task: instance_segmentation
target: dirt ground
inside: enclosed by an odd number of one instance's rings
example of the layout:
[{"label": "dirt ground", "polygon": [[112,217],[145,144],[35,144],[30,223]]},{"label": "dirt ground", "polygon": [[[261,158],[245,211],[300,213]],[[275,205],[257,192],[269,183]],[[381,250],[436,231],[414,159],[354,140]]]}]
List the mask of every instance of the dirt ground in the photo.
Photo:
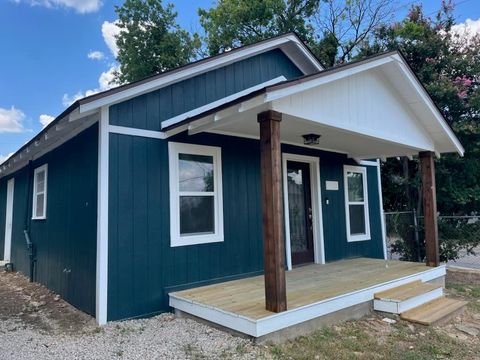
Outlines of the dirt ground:
[{"label": "dirt ground", "polygon": [[2,270],[0,272],[0,321],[7,321],[17,320],[19,326],[28,326],[41,332],[70,334],[81,333],[96,328],[95,322],[91,316],[79,311],[43,286],[37,283],[30,283],[27,278],[18,273],[7,273]]},{"label": "dirt ground", "polygon": [[386,323],[382,315],[376,313],[357,321],[352,321],[321,329],[308,336],[298,338],[280,345],[255,345],[248,340],[238,338],[189,319],[178,319],[169,313],[154,318],[112,323],[102,328],[97,327],[93,318],[76,309],[39,284],[29,283],[27,278],[17,273],[6,273],[2,270],[0,274],[0,359],[159,359],[380,359],[452,359],[467,360],[480,359],[480,285],[451,284],[446,288],[450,296],[468,300],[470,305],[464,311],[440,326],[428,327],[407,323],[394,316],[396,323]]}]

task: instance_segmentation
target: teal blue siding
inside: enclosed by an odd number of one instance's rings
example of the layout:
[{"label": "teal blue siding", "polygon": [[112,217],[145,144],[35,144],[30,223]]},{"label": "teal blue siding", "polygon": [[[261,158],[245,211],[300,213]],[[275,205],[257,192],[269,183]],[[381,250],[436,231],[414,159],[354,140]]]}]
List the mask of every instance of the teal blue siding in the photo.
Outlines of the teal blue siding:
[{"label": "teal blue siding", "polygon": [[[261,273],[263,268],[262,218],[261,211],[259,144],[254,140],[210,134],[190,136],[180,134],[168,140],[222,147],[222,155],[224,214],[224,242],[170,248],[168,152],[168,141],[110,134],[109,266],[108,319],[114,320],[146,315],[169,310],[167,292],[179,289]],[[331,205],[323,205],[326,255],[328,261],[349,257],[363,256],[379,258],[383,256],[375,168],[368,169],[368,180],[372,241],[346,243],[345,211],[343,189],[343,164],[352,163],[344,155],[284,145],[282,151],[320,157],[322,188],[327,180],[339,181],[340,190],[328,193],[323,187],[322,202],[328,196]]]},{"label": "teal blue siding", "polygon": [[161,130],[161,121],[230,95],[282,75],[289,79],[302,75],[301,71],[292,63],[282,51],[277,49],[232,64],[174,84],[156,91],[132,99],[110,107],[110,123],[114,125],[133,127],[157,131]]},{"label": "teal blue siding", "polygon": [[170,248],[170,241],[168,155],[168,146],[166,141],[111,134],[109,204],[109,269],[108,320],[114,320],[168,310],[167,289],[183,285],[255,272],[262,270],[261,212],[260,201],[258,145],[253,141],[222,137],[207,137],[203,143],[222,147],[223,184],[225,241],[220,243]]},{"label": "teal blue siding", "polygon": [[7,183],[6,181],[0,180],[0,260],[4,259],[4,245],[5,227],[6,205]]},{"label": "teal blue siding", "polygon": [[[366,241],[348,242],[347,237],[344,183],[343,170],[343,164],[357,165],[338,156],[323,156],[320,161],[322,184],[321,182],[323,202],[324,241],[326,261],[330,261],[353,257],[366,257],[383,258],[383,242],[381,228],[380,206],[379,204],[377,172],[377,167],[367,166],[367,177],[369,204],[371,239]],[[326,190],[325,183],[326,180],[338,181],[339,185],[339,191],[332,191]],[[329,201],[328,206],[326,202],[327,197]]]},{"label": "teal blue siding", "polygon": [[[15,178],[12,240],[12,260],[16,270],[29,275],[29,258],[23,231],[26,227],[30,227],[30,235],[36,249],[35,280],[47,286],[78,308],[90,314],[95,314],[96,223],[97,213],[97,176],[98,126],[94,125],[56,149],[36,160],[32,164],[1,180],[1,188],[6,188],[6,182],[11,176]],[[43,220],[31,220],[32,194],[31,179],[34,168],[48,163],[47,200],[47,218]],[[71,273],[65,273],[63,269],[71,269]]]}]

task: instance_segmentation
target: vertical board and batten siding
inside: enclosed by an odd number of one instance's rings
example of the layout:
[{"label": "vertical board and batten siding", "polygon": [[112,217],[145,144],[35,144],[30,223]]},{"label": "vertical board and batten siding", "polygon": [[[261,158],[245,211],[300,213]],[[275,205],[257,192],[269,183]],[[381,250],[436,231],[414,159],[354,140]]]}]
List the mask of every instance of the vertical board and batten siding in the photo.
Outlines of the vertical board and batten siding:
[{"label": "vertical board and batten siding", "polygon": [[[263,255],[259,144],[256,140],[209,134],[187,135],[183,133],[165,140],[110,134],[109,207],[108,321],[149,315],[168,310],[168,292],[190,287],[262,273],[263,267]],[[169,180],[168,141],[174,141],[222,147],[224,242],[170,248]],[[302,72],[279,50],[273,50],[112,106],[110,110],[110,124],[159,131],[162,121],[247,88],[282,75],[289,79],[299,76]],[[343,164],[347,162],[346,156],[298,147],[282,146],[284,151],[321,157],[322,175],[322,188],[325,180],[339,180],[340,190],[331,196],[331,209],[336,212],[325,216],[326,246],[331,255],[326,254],[328,260],[352,256],[382,257],[381,232],[375,222],[380,222],[374,198],[371,202],[372,241],[353,244],[346,244],[345,213],[343,187]],[[376,176],[369,175],[369,186],[375,186]],[[371,191],[372,196],[377,196],[375,191]]]},{"label": "vertical board and batten siding", "polygon": [[[261,273],[263,269],[263,254],[259,143],[255,140],[212,134],[202,134],[191,136],[182,133],[168,140],[174,141],[221,147],[222,156],[224,215],[224,242],[170,248],[168,141],[115,134],[110,135],[109,271],[108,320],[115,320],[147,315],[169,310],[167,293],[171,291]],[[349,257],[361,256],[383,258],[383,252],[379,212],[376,167],[368,168],[370,220],[372,239],[364,242],[346,243],[345,211],[343,185],[343,164],[353,164],[343,155],[287,145],[282,145],[282,152],[320,157],[322,192],[322,202],[328,196],[331,205],[323,205],[326,257],[328,261]],[[324,190],[325,179],[339,181],[339,190],[334,192]]]},{"label": "vertical board and batten siding", "polygon": [[302,75],[301,71],[293,64],[281,50],[277,49],[249,58],[171,85],[161,89],[112,106],[110,110],[110,124],[156,131],[161,131],[161,122],[167,119],[259,84],[283,75],[287,80]]},{"label": "vertical board and batten siding", "polygon": [[[348,242],[347,237],[343,167],[342,163],[331,162],[328,157],[321,157],[321,172],[322,184],[324,237],[325,251],[325,255],[326,261],[331,261],[354,257],[364,257],[383,258],[383,241],[382,237],[380,209],[378,190],[377,168],[373,166],[367,166],[367,179],[368,199],[371,240]],[[338,181],[340,190],[336,191],[326,190],[325,183],[328,180]],[[356,166],[357,164],[349,162],[347,164]],[[329,204],[327,205],[325,199],[329,198]]]},{"label": "vertical board and batten siding", "polygon": [[113,320],[155,313],[168,310],[167,290],[178,286],[193,285],[206,281],[244,274],[257,274],[262,268],[262,255],[260,193],[258,145],[253,141],[214,136],[196,137],[198,143],[222,147],[224,218],[224,242],[191,246],[170,247],[168,141],[110,134],[110,154],[109,267],[108,319]]},{"label": "vertical board and batten siding", "polygon": [[[168,147],[166,141],[110,134],[109,239],[108,319],[113,320],[148,314],[168,309],[166,288],[229,276],[262,271],[262,259],[254,255],[262,252],[261,231],[261,214],[258,202],[259,193],[259,175],[255,170],[259,165],[259,158],[244,148],[245,142],[237,140],[227,145],[222,155],[225,189],[232,189],[232,194],[224,193],[224,203],[238,204],[235,208],[224,207],[224,226],[231,224],[225,232],[232,240],[225,243],[170,249],[169,224]],[[162,121],[282,75],[289,79],[301,76],[301,72],[280,49],[275,49],[197,76],[112,106],[109,115],[109,124],[157,131],[161,130]],[[245,203],[243,194],[247,194],[251,199]],[[237,171],[229,171],[234,166]],[[243,218],[245,222],[237,222]]]},{"label": "vertical board and batten siding", "polygon": [[6,211],[7,186],[7,181],[2,179],[0,181],[0,261],[4,259],[5,234]]},{"label": "vertical board and batten siding", "polygon": [[[27,166],[1,180],[0,187],[5,189],[8,179],[15,177],[12,237],[12,259],[15,269],[28,276],[30,265],[29,256],[23,231],[26,227],[30,227],[30,237],[36,248],[35,281],[43,284],[60,295],[73,305],[90,314],[95,315],[96,241],[97,201],[97,175],[98,125],[93,125],[72,139],[33,162],[31,167]],[[45,220],[31,220],[32,202],[32,179],[34,168],[48,163],[47,194],[47,216]],[[3,215],[5,204],[1,203]],[[72,272],[64,272],[65,268]]]}]

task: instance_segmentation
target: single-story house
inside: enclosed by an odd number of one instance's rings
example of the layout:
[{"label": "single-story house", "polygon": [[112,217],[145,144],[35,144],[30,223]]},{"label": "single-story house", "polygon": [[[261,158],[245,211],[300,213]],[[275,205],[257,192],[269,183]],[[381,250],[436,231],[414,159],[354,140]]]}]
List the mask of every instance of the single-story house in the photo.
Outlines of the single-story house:
[{"label": "single-story house", "polygon": [[[0,166],[0,258],[54,291],[76,307],[96,317],[98,323],[151,315],[176,309],[244,333],[258,337],[349,308],[362,314],[362,304],[373,304],[374,294],[403,285],[428,283],[443,278],[446,269],[439,265],[436,220],[434,157],[444,153],[464,153],[463,147],[400,52],[390,52],[326,70],[295,34],[286,34],[220,54],[76,101]],[[424,185],[427,264],[387,261],[379,161],[391,157],[420,155]],[[426,290],[424,302],[433,296]]]}]

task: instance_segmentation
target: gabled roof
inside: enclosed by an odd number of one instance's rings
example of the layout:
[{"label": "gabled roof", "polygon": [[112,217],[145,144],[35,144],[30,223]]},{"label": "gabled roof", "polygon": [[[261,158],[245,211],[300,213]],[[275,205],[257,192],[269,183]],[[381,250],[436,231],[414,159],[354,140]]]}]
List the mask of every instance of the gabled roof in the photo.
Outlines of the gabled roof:
[{"label": "gabled roof", "polygon": [[[275,49],[281,49],[290,60],[305,74],[312,74],[324,69],[322,65],[310,50],[295,33],[288,33],[252,44],[236,48],[226,52],[199,60],[171,70],[155,75],[77,100],[72,104],[31,140],[23,146],[0,166],[0,177],[12,172],[25,165],[25,159],[32,158],[37,158],[39,153],[44,153],[47,146],[49,152],[52,148],[49,143],[55,142],[57,146],[72,137],[68,135],[76,132],[69,132],[68,127],[76,120],[86,118],[90,122],[95,121],[94,116],[102,106],[109,106],[172,84],[250,57]],[[54,139],[58,128],[62,129],[62,140]],[[16,158],[21,157],[23,162]],[[23,152],[27,153],[22,157]],[[12,163],[17,164],[12,167]]]},{"label": "gabled roof", "polygon": [[[402,54],[396,50],[372,56],[365,59],[348,63],[294,79],[281,82],[261,88],[252,88],[251,92],[233,100],[222,103],[218,100],[219,105],[202,112],[194,110],[190,111],[187,117],[182,114],[176,116],[180,121],[172,123],[173,118],[162,121],[162,131],[170,131],[180,126],[202,119],[238,104],[254,99],[258,99],[256,105],[271,103],[282,98],[300,93],[326,83],[338,80],[368,70],[376,70],[388,65],[393,67],[387,68],[386,75],[394,85],[398,86],[408,105],[412,107],[412,111],[422,113],[422,124],[438,145],[438,153],[449,152],[456,152],[463,156],[464,150],[460,142],[421,82],[410,67]],[[395,69],[395,73],[390,70]]]},{"label": "gabled roof", "polygon": [[324,69],[323,65],[319,61],[311,51],[300,39],[295,33],[288,33],[252,44],[239,47],[223,53],[205,58],[137,81],[116,87],[109,90],[86,97],[78,101],[79,105],[83,107],[87,110],[96,107],[113,102],[123,101],[128,98],[142,94],[184,79],[189,78],[208,71],[275,49],[280,48],[301,71],[306,75],[312,74]]}]

